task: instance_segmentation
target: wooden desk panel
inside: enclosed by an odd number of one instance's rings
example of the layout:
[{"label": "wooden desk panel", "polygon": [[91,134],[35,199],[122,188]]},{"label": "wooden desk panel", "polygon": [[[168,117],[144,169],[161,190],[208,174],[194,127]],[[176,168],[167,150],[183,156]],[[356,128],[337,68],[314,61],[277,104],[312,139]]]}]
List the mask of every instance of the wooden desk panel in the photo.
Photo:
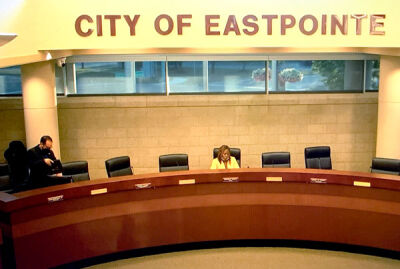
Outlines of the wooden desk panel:
[{"label": "wooden desk panel", "polygon": [[[223,171],[185,171],[123,177],[68,184],[19,193],[14,196],[5,194],[0,195],[1,228],[3,232],[4,246],[13,256],[2,257],[7,267],[14,266],[18,268],[45,268],[97,256],[126,250],[156,246],[205,241],[252,239],[276,239],[307,240],[358,245],[400,251],[400,177],[385,175],[306,169],[287,169],[270,168],[266,169],[242,169]],[[371,182],[371,188],[353,186],[353,180]],[[178,185],[180,179],[196,179],[196,185]],[[135,184],[150,182],[153,187],[146,189],[135,189]],[[326,184],[311,184],[310,178],[326,178]],[[266,182],[266,176],[282,177],[283,182]],[[107,188],[107,194],[91,195],[91,190]],[[63,196],[63,201],[48,203],[48,197]],[[223,182],[224,177],[239,177],[239,182]]]}]

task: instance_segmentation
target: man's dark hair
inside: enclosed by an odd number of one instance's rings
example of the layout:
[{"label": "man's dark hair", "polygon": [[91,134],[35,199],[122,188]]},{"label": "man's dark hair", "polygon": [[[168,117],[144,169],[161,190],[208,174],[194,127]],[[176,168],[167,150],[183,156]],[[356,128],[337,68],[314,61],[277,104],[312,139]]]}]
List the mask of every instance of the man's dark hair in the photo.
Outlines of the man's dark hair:
[{"label": "man's dark hair", "polygon": [[53,142],[51,137],[47,135],[43,136],[42,136],[40,140],[41,145],[42,144],[45,144],[47,140],[48,141],[49,141]]}]

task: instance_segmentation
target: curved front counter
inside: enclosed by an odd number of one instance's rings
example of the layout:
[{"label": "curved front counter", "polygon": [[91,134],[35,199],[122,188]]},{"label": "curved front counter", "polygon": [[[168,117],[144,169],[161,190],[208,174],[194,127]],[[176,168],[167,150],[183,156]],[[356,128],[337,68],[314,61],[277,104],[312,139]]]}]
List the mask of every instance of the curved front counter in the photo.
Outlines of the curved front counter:
[{"label": "curved front counter", "polygon": [[54,186],[11,195],[4,193],[0,194],[1,231],[3,236],[2,257],[4,268],[48,268],[84,259],[133,249],[207,241],[257,239],[302,240],[346,244],[400,251],[400,176],[345,172],[330,170],[265,168],[261,169],[210,170],[170,172],[105,179]]}]

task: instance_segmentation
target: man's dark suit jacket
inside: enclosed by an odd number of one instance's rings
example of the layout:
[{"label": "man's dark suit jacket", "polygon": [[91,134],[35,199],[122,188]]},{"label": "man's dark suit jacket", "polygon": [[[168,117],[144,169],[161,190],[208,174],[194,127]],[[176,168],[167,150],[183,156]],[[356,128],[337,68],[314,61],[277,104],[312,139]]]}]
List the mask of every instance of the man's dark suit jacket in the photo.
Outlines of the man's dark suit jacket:
[{"label": "man's dark suit jacket", "polygon": [[48,185],[47,183],[48,179],[48,175],[52,174],[52,170],[51,166],[48,166],[44,161],[45,158],[48,158],[52,160],[56,160],[55,156],[52,150],[48,149],[41,149],[39,145],[38,145],[28,150],[28,158],[30,170],[30,176],[33,187],[40,187]]}]

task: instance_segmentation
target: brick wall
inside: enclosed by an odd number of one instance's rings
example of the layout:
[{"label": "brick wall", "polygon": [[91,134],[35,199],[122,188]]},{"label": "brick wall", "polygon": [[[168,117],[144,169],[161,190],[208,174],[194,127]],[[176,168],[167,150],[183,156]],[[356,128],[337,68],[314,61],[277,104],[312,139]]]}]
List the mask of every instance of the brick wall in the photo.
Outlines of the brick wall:
[{"label": "brick wall", "polygon": [[[162,154],[175,153],[188,153],[190,169],[207,169],[211,162],[212,149],[223,144],[242,148],[242,167],[261,167],[261,153],[269,151],[291,151],[292,167],[304,168],[304,146],[331,145],[333,168],[338,170],[361,171],[369,171],[371,159],[375,155],[377,111],[377,93],[364,94],[316,94],[242,95],[205,95],[80,97],[59,98],[58,103],[61,155],[63,161],[88,160],[90,172],[93,179],[106,177],[104,162],[107,158],[124,155],[130,155],[135,174],[143,173],[158,172],[158,156]],[[0,162],[4,162],[3,153],[11,140],[25,140],[23,108],[21,98],[6,98],[0,100]]]},{"label": "brick wall", "polygon": [[4,156],[4,152],[8,147],[10,141],[15,140],[22,140],[25,144],[25,136],[24,115],[22,102],[22,98],[5,98],[0,100],[0,162],[5,162]]},{"label": "brick wall", "polygon": [[292,167],[304,168],[304,146],[331,145],[333,170],[368,171],[372,158],[375,154],[376,140],[377,105],[377,92],[365,94],[311,94],[253,95],[205,95],[84,97],[59,98],[58,107],[62,161],[88,160],[92,179],[106,177],[104,162],[107,158],[124,155],[130,155],[135,174],[158,172],[158,155],[173,153],[189,153],[189,169],[207,169],[211,163],[212,149],[223,144],[242,148],[242,167],[261,167],[261,153],[271,151],[291,151]]}]

